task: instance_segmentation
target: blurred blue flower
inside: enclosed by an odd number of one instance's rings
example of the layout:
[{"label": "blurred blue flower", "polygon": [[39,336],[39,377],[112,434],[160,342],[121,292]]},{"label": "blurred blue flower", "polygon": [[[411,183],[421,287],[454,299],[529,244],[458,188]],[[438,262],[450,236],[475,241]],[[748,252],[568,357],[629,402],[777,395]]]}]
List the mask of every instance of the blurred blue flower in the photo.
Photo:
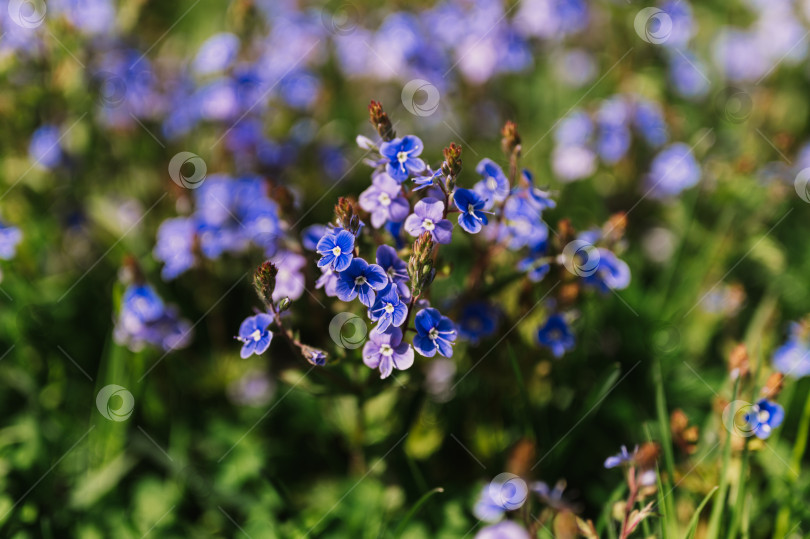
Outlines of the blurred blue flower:
[{"label": "blurred blue flower", "polygon": [[320,224],[314,224],[307,227],[302,231],[301,236],[302,245],[305,249],[313,251],[317,250],[317,244],[320,239],[327,231],[327,227]]},{"label": "blurred blue flower", "polygon": [[583,146],[589,142],[593,133],[593,123],[588,114],[578,108],[565,116],[557,125],[554,131],[554,137],[557,144],[567,146]]},{"label": "blurred blue flower", "polygon": [[787,341],[774,352],[773,361],[774,368],[786,376],[792,376],[798,378],[810,375],[810,337],[806,328],[803,324],[795,323],[791,323],[790,330],[790,334]]},{"label": "blurred blue flower", "polygon": [[431,197],[427,197],[416,203],[414,207],[414,213],[408,216],[404,223],[405,230],[412,236],[418,237],[425,232],[429,232],[435,241],[440,244],[449,244],[452,238],[452,223],[448,220],[444,218],[444,203]]},{"label": "blurred blue flower", "polygon": [[192,218],[175,218],[164,221],[158,229],[156,243],[153,253],[156,259],[163,262],[164,266],[161,272],[162,277],[166,280],[173,279],[193,266],[195,260],[193,252],[194,239],[196,232],[196,226]]},{"label": "blurred blue flower", "polygon": [[766,399],[759,399],[745,415],[745,420],[752,429],[755,435],[761,439],[767,439],[771,434],[773,429],[778,427],[783,421],[785,416],[784,410],[782,406]]},{"label": "blurred blue flower", "polygon": [[486,209],[491,208],[495,202],[501,202],[505,200],[510,192],[509,180],[504,173],[501,167],[488,158],[483,158],[476,167],[476,172],[484,178],[473,187],[477,195],[486,202]]},{"label": "blurred blue flower", "polygon": [[371,223],[374,228],[380,228],[389,220],[398,222],[404,220],[410,212],[410,206],[407,199],[402,194],[402,188],[400,184],[386,173],[378,173],[373,178],[371,186],[361,193],[358,200],[361,207],[371,214]]},{"label": "blurred blue flower", "polygon": [[369,316],[372,321],[378,321],[377,325],[375,329],[379,332],[383,332],[391,326],[399,327],[404,323],[408,310],[408,306],[401,301],[394,285],[390,283],[379,292],[373,305],[369,310]]},{"label": "blurred blue flower", "polygon": [[193,71],[199,75],[206,75],[212,73],[224,71],[230,67],[236,59],[240,46],[239,38],[235,34],[229,33],[218,33],[207,39],[200,47],[193,61],[192,66]]},{"label": "blurred blue flower", "polygon": [[327,296],[332,297],[337,297],[337,287],[338,279],[340,274],[332,269],[328,266],[321,267],[322,275],[316,280],[316,289],[320,289],[323,288]]},{"label": "blurred blue flower", "polygon": [[425,170],[425,164],[418,156],[422,154],[423,146],[422,140],[415,136],[409,135],[402,138],[396,138],[389,142],[382,143],[380,147],[380,152],[388,161],[386,168],[387,173],[395,180],[400,183],[404,182],[411,174],[415,175]]},{"label": "blurred blue flower", "polygon": [[700,167],[688,145],[681,143],[675,143],[668,146],[653,159],[650,171],[645,181],[645,187],[654,198],[665,198],[678,195],[684,190],[696,185],[700,179],[701,175]]},{"label": "blurred blue flower", "polygon": [[381,245],[377,248],[376,255],[376,262],[385,272],[390,282],[394,284],[400,297],[404,300],[409,300],[411,296],[410,289],[408,285],[409,279],[407,268],[407,264],[397,256],[396,250],[392,247],[387,245]]},{"label": "blurred blue flower", "polygon": [[464,307],[459,318],[457,327],[459,336],[469,341],[475,345],[482,339],[490,336],[494,334],[497,327],[498,317],[498,312],[495,307],[483,301],[479,301],[468,304]]},{"label": "blurred blue flower", "polygon": [[628,451],[626,446],[622,445],[620,453],[616,455],[607,458],[604,463],[604,467],[608,469],[617,467],[628,463],[632,461],[635,457],[638,447],[635,448],[632,453]]},{"label": "blurred blue flower", "polygon": [[472,191],[458,187],[453,194],[453,201],[455,205],[461,213],[458,218],[459,225],[466,231],[473,234],[480,232],[483,226],[488,224],[488,219],[484,211],[485,202],[479,198],[479,196]]},{"label": "blurred blue flower", "polygon": [[405,370],[412,366],[414,361],[414,352],[410,344],[402,342],[402,331],[397,327],[389,327],[381,332],[378,327],[369,332],[369,339],[363,347],[363,362],[372,369],[379,369],[381,378],[388,378],[394,369]]},{"label": "blurred blue flower", "polygon": [[237,339],[243,343],[240,353],[241,358],[246,358],[253,354],[260,355],[264,353],[269,347],[273,337],[273,333],[268,330],[269,325],[273,322],[273,317],[266,313],[261,313],[247,318],[240,324],[239,333]]},{"label": "blurred blue flower", "polygon": [[59,127],[52,125],[43,125],[36,130],[33,134],[28,149],[29,156],[40,168],[50,169],[54,168],[61,164],[63,160],[63,155],[60,140],[61,136]]},{"label": "blurred blue flower", "polygon": [[22,231],[17,227],[0,223],[0,259],[9,260],[15,257],[17,246],[22,240]]},{"label": "blurred blue flower", "polygon": [[453,355],[453,346],[457,334],[454,324],[448,317],[441,315],[437,309],[431,308],[425,308],[417,313],[414,322],[417,333],[413,340],[413,345],[417,352],[426,357],[433,357],[437,351],[442,355],[449,358]]},{"label": "blurred blue flower", "polygon": [[347,268],[340,273],[336,288],[337,297],[343,301],[350,301],[359,296],[361,303],[367,307],[371,307],[375,300],[375,291],[381,290],[389,284],[389,280],[384,270],[378,264],[369,264],[361,258],[355,256]]},{"label": "blurred blue flower", "polygon": [[563,356],[565,352],[573,348],[575,344],[575,339],[565,318],[560,314],[553,314],[548,319],[544,325],[538,330],[537,337],[540,344],[549,348],[555,357],[559,358]]},{"label": "blurred blue flower", "polygon": [[669,76],[674,86],[675,91],[680,95],[689,98],[694,98],[703,96],[709,91],[709,82],[706,78],[707,66],[690,51],[679,51],[680,54],[671,54],[669,60]]},{"label": "blurred blue flower", "polygon": [[595,271],[585,276],[583,280],[587,284],[596,288],[605,294],[611,290],[620,290],[625,288],[629,285],[631,278],[631,273],[627,264],[616,256],[612,251],[604,248],[598,248],[597,251],[599,255],[598,265]]},{"label": "blurred blue flower", "polygon": [[272,299],[275,303],[286,297],[292,300],[299,299],[305,290],[305,278],[303,273],[303,269],[306,264],[306,258],[300,254],[288,251],[281,251],[269,260],[277,267],[277,273],[275,281],[275,287],[272,295]]},{"label": "blurred blue flower", "polygon": [[645,100],[640,100],[635,103],[633,120],[635,126],[649,145],[653,147],[659,147],[668,141],[668,129],[660,106],[653,102]]},{"label": "blurred blue flower", "polygon": [[114,329],[114,339],[116,343],[128,346],[131,351],[139,351],[147,344],[168,351],[186,347],[190,342],[192,328],[188,322],[179,318],[177,311],[172,307],[167,307],[151,286],[144,284],[132,284],[127,287],[124,293],[121,308]]},{"label": "blurred blue flower", "polygon": [[317,252],[323,257],[317,263],[318,267],[322,267],[327,266],[334,270],[339,272],[345,270],[349,265],[353,257],[354,242],[356,238],[348,231],[342,229],[336,232],[327,232],[319,241],[316,248]]}]

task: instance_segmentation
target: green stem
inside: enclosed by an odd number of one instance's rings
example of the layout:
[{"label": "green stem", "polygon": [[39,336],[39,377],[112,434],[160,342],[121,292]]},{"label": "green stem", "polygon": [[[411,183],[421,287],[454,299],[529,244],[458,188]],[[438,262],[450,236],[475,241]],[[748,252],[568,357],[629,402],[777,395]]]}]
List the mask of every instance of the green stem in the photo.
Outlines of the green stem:
[{"label": "green stem", "polygon": [[[656,393],[656,407],[659,430],[660,442],[663,449],[665,466],[667,471],[666,478],[662,478],[662,484],[668,493],[671,489],[671,485],[675,475],[675,464],[672,446],[664,385],[663,376],[663,369],[661,357],[659,355],[654,364],[654,377]],[[671,521],[677,527],[677,521],[675,517],[673,502],[672,497],[666,496],[665,503],[666,507],[660,508],[667,513],[664,525],[668,527]],[[677,530],[673,530],[676,537],[677,535]]]},{"label": "green stem", "polygon": [[[725,442],[723,459],[718,494],[716,503],[713,507],[710,519],[709,528],[706,537],[715,538],[719,536],[721,521],[723,514],[729,485],[728,476],[728,470],[731,458],[732,450],[732,441],[733,433],[729,431]],[[740,382],[740,376],[734,382],[732,401],[737,400],[738,393]]]},{"label": "green stem", "polygon": [[399,537],[404,531],[408,523],[410,522],[417,512],[427,501],[431,497],[435,494],[444,492],[444,488],[438,487],[429,491],[422,496],[405,516],[394,532],[394,537]]},{"label": "green stem", "polygon": [[735,504],[732,511],[732,515],[730,527],[727,535],[728,539],[734,539],[737,535],[740,525],[740,520],[742,516],[746,490],[746,477],[748,469],[749,451],[749,438],[745,438],[744,447],[741,461],[739,477],[737,487],[737,496]]},{"label": "green stem", "polygon": [[[801,471],[801,461],[806,450],[808,434],[810,433],[810,394],[808,394],[799,424],[797,430],[796,438],[791,457],[791,463],[789,473],[786,480],[791,489]],[[789,504],[785,503],[780,510],[776,520],[774,537],[784,537],[787,533],[791,515],[791,508]],[[801,390],[795,394],[802,395]]]}]

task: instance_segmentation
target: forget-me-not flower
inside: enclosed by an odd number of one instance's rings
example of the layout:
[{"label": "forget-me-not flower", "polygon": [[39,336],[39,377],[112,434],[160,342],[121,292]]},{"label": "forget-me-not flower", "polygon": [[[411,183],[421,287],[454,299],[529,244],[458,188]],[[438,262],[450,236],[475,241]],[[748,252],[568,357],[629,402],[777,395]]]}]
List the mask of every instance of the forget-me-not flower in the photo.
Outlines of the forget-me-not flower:
[{"label": "forget-me-not flower", "polygon": [[369,337],[363,348],[363,362],[372,369],[379,369],[381,379],[388,378],[394,369],[405,370],[412,366],[414,362],[414,352],[410,344],[402,342],[403,332],[397,327],[389,327],[384,331],[380,332],[376,327],[370,332]]},{"label": "forget-me-not flower", "polygon": [[355,241],[354,235],[349,231],[341,229],[335,229],[335,231],[326,233],[317,244],[316,250],[323,257],[317,262],[318,267],[322,267],[327,266],[334,270],[339,272],[345,270],[350,264],[353,258],[354,241]]},{"label": "forget-me-not flower", "polygon": [[562,357],[566,351],[572,349],[575,343],[575,338],[563,316],[560,314],[554,314],[549,317],[544,326],[538,330],[537,338],[541,345],[548,347],[556,358]]},{"label": "forget-me-not flower", "polygon": [[240,353],[241,358],[246,358],[253,354],[261,355],[269,348],[273,335],[267,328],[273,322],[273,317],[266,313],[261,313],[247,318],[240,324],[239,333],[237,339],[243,343]]},{"label": "forget-me-not flower", "polygon": [[409,176],[418,174],[425,170],[425,164],[423,160],[418,157],[423,150],[423,142],[416,136],[409,135],[402,138],[396,138],[389,142],[382,143],[380,147],[380,153],[388,160],[386,168],[386,172],[395,180],[400,183],[404,182]]},{"label": "forget-me-not flower", "polygon": [[444,203],[432,197],[428,197],[416,203],[414,207],[414,213],[408,216],[404,223],[404,227],[410,235],[417,237],[426,231],[430,232],[435,241],[440,244],[446,244],[450,243],[452,236],[452,223],[448,220],[444,218]]},{"label": "forget-me-not flower", "polygon": [[453,199],[454,203],[461,213],[458,218],[459,225],[466,231],[473,234],[480,232],[483,226],[489,223],[484,211],[485,203],[475,192],[461,188],[454,190]]},{"label": "forget-me-not flower", "polygon": [[355,257],[347,268],[339,274],[336,289],[337,297],[343,301],[350,301],[358,296],[362,304],[368,307],[373,305],[375,298],[375,291],[385,288],[389,283],[388,277],[383,269],[378,264],[369,264],[361,258]]},{"label": "forget-me-not flower", "polygon": [[457,333],[454,324],[448,317],[444,316],[435,308],[424,308],[416,316],[414,322],[417,333],[413,340],[414,348],[422,355],[426,357],[433,357],[437,351],[442,355],[449,358],[453,356],[453,346]]},{"label": "forget-me-not flower", "polygon": [[396,327],[401,326],[404,322],[407,315],[408,309],[407,305],[401,301],[396,288],[391,282],[384,289],[379,292],[373,305],[369,310],[369,316],[371,320],[378,322],[376,328],[378,332],[382,332],[392,325]]}]

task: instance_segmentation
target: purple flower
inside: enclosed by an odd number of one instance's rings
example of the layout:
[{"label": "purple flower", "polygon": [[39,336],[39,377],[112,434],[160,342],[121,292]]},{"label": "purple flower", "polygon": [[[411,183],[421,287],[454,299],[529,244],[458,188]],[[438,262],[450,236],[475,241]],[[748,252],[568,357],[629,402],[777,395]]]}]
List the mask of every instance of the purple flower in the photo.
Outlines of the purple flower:
[{"label": "purple flower", "polygon": [[391,325],[398,327],[404,323],[408,310],[407,305],[401,301],[394,285],[389,283],[384,289],[379,292],[373,305],[369,310],[369,316],[372,321],[378,321],[376,328],[378,332],[383,332]]},{"label": "purple flower", "polygon": [[326,226],[319,224],[314,224],[307,227],[303,230],[301,235],[302,239],[302,246],[308,250],[315,251],[317,247],[317,243],[323,235],[329,231]]},{"label": "purple flower", "polygon": [[241,358],[246,358],[253,354],[261,355],[268,349],[274,334],[267,329],[273,320],[272,316],[266,313],[261,313],[254,316],[248,317],[241,323],[237,339],[243,343],[240,353]]},{"label": "purple flower", "polygon": [[773,429],[777,427],[783,422],[785,415],[783,407],[776,403],[765,399],[761,399],[752,406],[748,413],[745,414],[745,420],[751,428],[756,436],[761,439],[767,439],[771,434]]},{"label": "purple flower", "polygon": [[330,267],[326,266],[321,268],[322,273],[316,282],[316,289],[323,288],[327,296],[332,297],[337,297],[337,288],[338,278],[340,274],[332,270]]},{"label": "purple flower", "polygon": [[389,175],[395,180],[400,183],[406,180],[410,174],[417,174],[425,170],[425,163],[417,157],[421,154],[423,147],[423,142],[417,137],[410,135],[402,138],[396,138],[389,142],[384,142],[380,147],[380,153],[389,160],[385,169]]},{"label": "purple flower", "polygon": [[510,190],[509,182],[501,167],[487,157],[479,162],[476,168],[476,172],[484,178],[474,186],[474,190],[486,203],[486,207],[491,208],[495,202],[501,202],[506,199],[509,194]]},{"label": "purple flower", "polygon": [[453,198],[454,203],[461,213],[458,218],[459,225],[466,231],[473,234],[478,233],[484,225],[488,224],[488,220],[484,210],[485,202],[478,197],[474,192],[463,188],[459,188],[454,191]]},{"label": "purple flower", "polygon": [[541,345],[548,347],[556,358],[562,357],[566,351],[572,349],[575,343],[575,339],[567,323],[562,315],[558,314],[553,314],[548,319],[544,326],[538,330],[537,338]]},{"label": "purple flower", "polygon": [[306,258],[299,254],[287,251],[282,251],[270,260],[276,265],[278,271],[274,290],[272,296],[273,301],[278,301],[286,297],[292,300],[299,299],[305,290],[305,278],[302,271],[306,263]]},{"label": "purple flower", "polygon": [[340,229],[338,232],[328,232],[320,239],[315,250],[323,257],[317,263],[318,267],[322,267],[327,266],[334,270],[339,272],[345,270],[350,264],[353,257],[354,242],[355,238],[349,231]]},{"label": "purple flower", "polygon": [[407,264],[397,256],[396,250],[392,247],[387,245],[382,245],[378,247],[376,254],[376,262],[386,273],[391,283],[395,284],[398,293],[401,298],[405,300],[410,300],[411,293],[408,285],[409,277],[407,270]]},{"label": "purple flower", "polygon": [[622,445],[621,448],[621,452],[618,454],[607,458],[604,463],[604,467],[608,469],[612,468],[628,463],[634,459],[637,451],[638,447],[635,448],[632,453],[628,452],[626,446]]},{"label": "purple flower", "polygon": [[437,309],[431,308],[422,309],[416,316],[414,322],[417,333],[413,340],[414,347],[422,356],[431,357],[437,352],[446,357],[452,357],[453,353],[452,345],[454,344],[457,332],[453,323],[448,317],[441,315]]},{"label": "purple flower", "polygon": [[427,197],[416,203],[414,207],[414,213],[408,216],[403,225],[410,235],[417,237],[426,231],[430,232],[432,236],[437,243],[444,244],[450,243],[452,236],[452,223],[443,217],[445,207],[443,202],[431,197]]},{"label": "purple flower", "polygon": [[369,308],[373,305],[375,298],[375,291],[385,288],[389,283],[388,277],[383,269],[377,264],[369,264],[361,258],[355,257],[347,269],[340,273],[336,288],[337,297],[343,301],[350,301],[359,296],[361,303]]},{"label": "purple flower", "polygon": [[498,312],[494,306],[482,301],[469,304],[462,311],[458,324],[458,332],[460,336],[475,345],[483,338],[493,335],[496,329],[498,321]]},{"label": "purple flower", "polygon": [[407,217],[410,210],[409,202],[402,194],[402,189],[399,183],[386,173],[379,173],[374,176],[371,186],[360,194],[359,203],[363,209],[371,214],[371,223],[374,228],[379,228],[389,221],[401,221]]},{"label": "purple flower", "polygon": [[373,369],[379,368],[382,379],[386,378],[392,373],[393,369],[405,370],[412,366],[414,361],[414,353],[410,344],[402,342],[402,331],[396,327],[390,327],[380,333],[376,327],[369,334],[369,341],[363,346],[363,362],[369,367]]}]

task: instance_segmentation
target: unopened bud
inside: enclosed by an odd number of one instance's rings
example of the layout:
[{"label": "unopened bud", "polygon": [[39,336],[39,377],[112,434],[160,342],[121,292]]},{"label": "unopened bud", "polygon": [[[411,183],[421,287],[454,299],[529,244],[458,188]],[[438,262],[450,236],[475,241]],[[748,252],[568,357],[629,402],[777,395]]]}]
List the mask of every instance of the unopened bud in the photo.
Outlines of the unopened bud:
[{"label": "unopened bud", "polygon": [[263,303],[268,306],[273,304],[272,296],[275,288],[276,281],[277,269],[275,265],[269,261],[265,261],[255,271],[253,280],[255,289],[258,296]]},{"label": "unopened bud", "polygon": [[287,310],[290,306],[291,305],[291,301],[289,297],[284,297],[277,303],[276,307],[278,311],[279,312],[283,312]]},{"label": "unopened bud", "polygon": [[384,110],[381,103],[372,100],[369,106],[369,115],[370,121],[381,138],[385,141],[389,141],[395,138],[396,134],[390,121],[387,114]]},{"label": "unopened bud", "polygon": [[736,380],[739,377],[744,377],[749,373],[750,367],[748,355],[746,346],[743,344],[738,344],[731,352],[728,359],[728,364],[730,376],[732,380]]},{"label": "unopened bud", "polygon": [[519,153],[520,149],[521,139],[515,123],[511,121],[507,121],[501,131],[502,137],[502,149],[505,154],[510,157],[514,154]]},{"label": "unopened bud", "polygon": [[413,252],[409,260],[408,267],[408,271],[411,281],[411,290],[414,297],[419,296],[426,287],[430,285],[435,275],[436,271],[434,267],[432,258],[435,242],[430,232],[423,232],[415,241],[413,247]]},{"label": "unopened bud", "polygon": [[770,376],[761,391],[763,397],[769,399],[775,399],[783,389],[784,375],[778,372],[773,372]]},{"label": "unopened bud", "polygon": [[451,142],[450,147],[444,148],[443,153],[445,159],[441,168],[444,175],[450,177],[454,177],[458,176],[462,168],[462,163],[461,156],[462,150],[461,146]]},{"label": "unopened bud", "polygon": [[360,227],[360,217],[355,213],[354,204],[351,199],[344,197],[340,197],[338,202],[335,207],[335,213],[337,225],[349,231],[356,236]]}]

